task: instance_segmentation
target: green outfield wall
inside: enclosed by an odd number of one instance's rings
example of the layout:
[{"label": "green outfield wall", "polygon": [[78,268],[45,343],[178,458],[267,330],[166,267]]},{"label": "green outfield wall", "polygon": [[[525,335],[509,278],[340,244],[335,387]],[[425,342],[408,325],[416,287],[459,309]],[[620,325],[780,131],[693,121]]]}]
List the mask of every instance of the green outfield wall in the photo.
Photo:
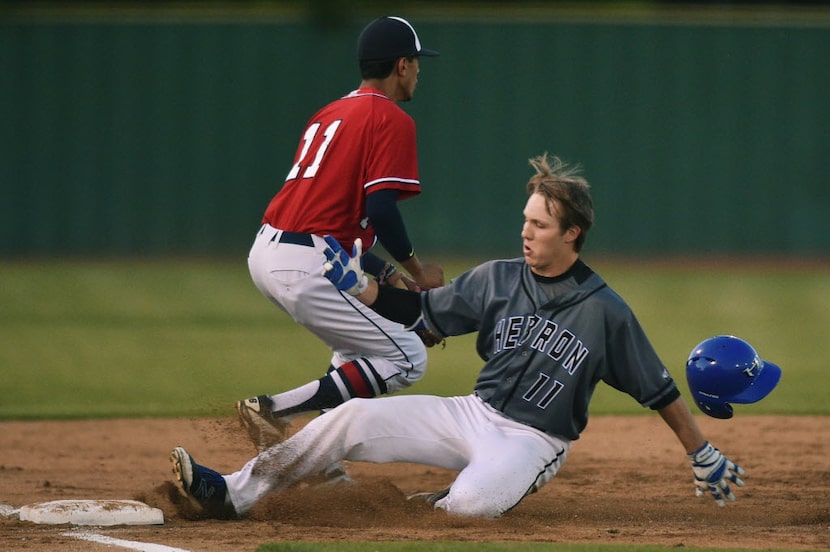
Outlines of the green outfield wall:
[{"label": "green outfield wall", "polygon": [[[401,205],[418,250],[501,255],[517,253],[528,158],[548,150],[584,167],[596,201],[597,224],[589,239],[587,250],[630,255],[690,253],[825,256],[830,253],[830,12],[822,10],[643,10],[450,8],[444,5],[397,10],[416,25],[424,44],[441,52],[440,58],[424,59],[415,100],[404,106],[417,120],[424,194]],[[245,255],[266,204],[286,175],[303,125],[316,108],[354,88],[359,82],[354,54],[355,35],[372,15],[364,12],[318,21],[292,9],[181,8],[176,10],[124,9],[115,4],[83,9],[2,10],[0,16],[0,254],[6,257],[69,255]]]}]

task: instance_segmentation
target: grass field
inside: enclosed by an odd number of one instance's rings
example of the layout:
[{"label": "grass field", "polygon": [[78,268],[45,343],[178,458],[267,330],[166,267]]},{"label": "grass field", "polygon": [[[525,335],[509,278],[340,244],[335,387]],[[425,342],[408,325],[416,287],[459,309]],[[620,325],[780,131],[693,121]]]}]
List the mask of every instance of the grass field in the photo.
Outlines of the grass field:
[{"label": "grass field", "polygon": [[[231,415],[236,398],[283,390],[320,376],[328,365],[330,351],[260,296],[250,280],[243,260],[51,261],[5,262],[0,269],[0,398],[0,419]],[[763,402],[735,407],[738,414],[830,414],[826,368],[830,322],[830,271],[821,264],[794,267],[789,263],[710,263],[691,265],[663,262],[621,262],[587,259],[631,304],[661,357],[685,390],[684,362],[692,346],[709,336],[727,332],[748,339],[763,356],[781,365],[784,373],[781,384]],[[473,351],[473,335],[449,339],[446,349],[431,349],[429,373],[410,392],[445,394],[469,393],[481,363]],[[593,414],[644,412],[632,399],[600,385],[592,407]],[[475,262],[445,264],[448,276],[455,276]]]}]

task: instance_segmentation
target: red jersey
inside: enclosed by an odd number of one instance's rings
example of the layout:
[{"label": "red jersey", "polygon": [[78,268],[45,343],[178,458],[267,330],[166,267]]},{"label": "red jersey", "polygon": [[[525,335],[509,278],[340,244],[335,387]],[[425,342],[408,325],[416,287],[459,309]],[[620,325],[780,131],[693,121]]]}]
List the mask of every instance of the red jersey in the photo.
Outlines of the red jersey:
[{"label": "red jersey", "polygon": [[420,194],[417,157],[415,121],[394,102],[377,89],[362,88],[322,108],[307,123],[292,166],[282,188],[273,198],[267,208],[262,222],[282,230],[333,236],[349,251],[356,237],[361,237],[366,250],[374,243],[375,235],[365,211],[366,195],[385,188],[399,190],[399,200]]}]

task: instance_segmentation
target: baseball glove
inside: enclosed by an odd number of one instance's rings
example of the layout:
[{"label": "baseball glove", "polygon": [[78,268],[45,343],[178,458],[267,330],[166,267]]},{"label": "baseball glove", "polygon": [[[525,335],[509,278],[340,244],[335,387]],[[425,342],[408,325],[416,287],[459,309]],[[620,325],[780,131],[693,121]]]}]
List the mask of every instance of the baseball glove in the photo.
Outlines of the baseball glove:
[{"label": "baseball glove", "polygon": [[415,330],[415,332],[427,348],[431,348],[435,346],[440,344],[443,350],[446,346],[446,339],[440,337],[434,333],[427,329],[422,329],[420,330]]},{"label": "baseball glove", "polygon": [[[398,271],[392,263],[387,263],[377,278],[378,284],[391,286],[412,291],[420,291],[420,288],[415,281]],[[427,329],[413,330],[428,349],[440,344],[442,349],[446,347],[446,339],[441,337]]]}]

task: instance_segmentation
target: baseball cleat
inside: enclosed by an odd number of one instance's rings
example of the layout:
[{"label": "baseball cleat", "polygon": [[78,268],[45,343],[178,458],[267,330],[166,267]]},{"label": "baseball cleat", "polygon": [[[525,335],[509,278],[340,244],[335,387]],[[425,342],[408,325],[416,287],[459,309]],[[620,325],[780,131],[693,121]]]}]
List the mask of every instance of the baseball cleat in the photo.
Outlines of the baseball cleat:
[{"label": "baseball cleat", "polygon": [[447,496],[450,491],[450,487],[448,487],[439,491],[431,492],[416,492],[406,495],[406,501],[422,502],[426,502],[429,506],[434,508],[436,503]]},{"label": "baseball cleat", "polygon": [[266,394],[255,397],[238,401],[236,405],[239,419],[259,453],[281,442],[287,438],[290,424],[287,420],[273,416],[273,402]]},{"label": "baseball cleat", "polygon": [[173,465],[173,472],[187,495],[197,501],[211,517],[225,518],[236,517],[235,511],[229,499],[225,480],[219,473],[209,468],[197,464],[185,449],[181,447],[175,447],[171,453],[170,459]]}]

